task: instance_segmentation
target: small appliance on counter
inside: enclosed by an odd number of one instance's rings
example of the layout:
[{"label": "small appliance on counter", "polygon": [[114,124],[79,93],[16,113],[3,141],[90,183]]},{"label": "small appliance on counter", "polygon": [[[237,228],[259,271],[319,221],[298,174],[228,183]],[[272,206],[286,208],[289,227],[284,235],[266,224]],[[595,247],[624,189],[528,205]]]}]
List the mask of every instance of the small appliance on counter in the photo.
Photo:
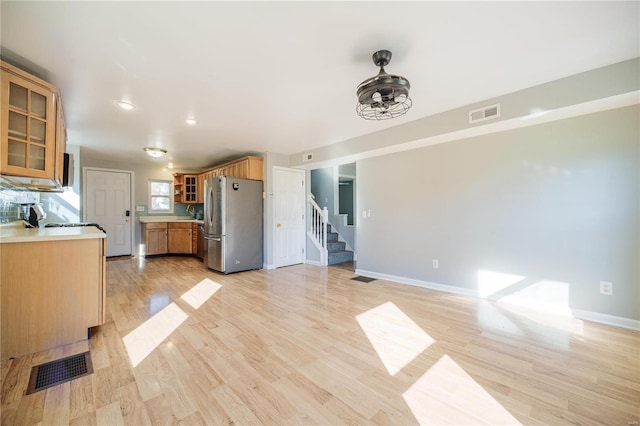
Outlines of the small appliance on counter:
[{"label": "small appliance on counter", "polygon": [[41,220],[46,219],[46,214],[43,209],[41,205],[36,203],[27,203],[21,205],[22,211],[22,218],[32,227],[36,228],[40,227]]}]

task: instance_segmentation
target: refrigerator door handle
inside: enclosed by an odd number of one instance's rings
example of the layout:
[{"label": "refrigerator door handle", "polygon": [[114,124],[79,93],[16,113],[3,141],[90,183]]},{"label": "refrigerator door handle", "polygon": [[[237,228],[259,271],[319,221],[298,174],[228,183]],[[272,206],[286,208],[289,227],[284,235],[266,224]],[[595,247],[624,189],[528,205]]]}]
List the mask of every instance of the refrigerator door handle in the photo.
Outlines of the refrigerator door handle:
[{"label": "refrigerator door handle", "polygon": [[209,229],[211,229],[213,226],[213,188],[210,187],[207,194],[208,198],[208,214],[207,216]]},{"label": "refrigerator door handle", "polygon": [[206,240],[210,240],[220,242],[222,240],[221,237],[212,237],[204,236],[205,241]]}]

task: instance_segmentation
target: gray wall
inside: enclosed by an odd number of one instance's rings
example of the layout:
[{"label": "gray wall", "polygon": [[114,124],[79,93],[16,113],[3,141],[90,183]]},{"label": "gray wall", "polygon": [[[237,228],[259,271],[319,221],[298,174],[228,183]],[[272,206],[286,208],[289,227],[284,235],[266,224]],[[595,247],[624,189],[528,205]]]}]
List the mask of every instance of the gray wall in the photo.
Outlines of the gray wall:
[{"label": "gray wall", "polygon": [[[371,217],[359,220],[357,229],[358,269],[482,292],[478,282],[486,271],[517,276],[515,285],[485,293],[498,298],[536,287],[567,288],[569,308],[639,319],[640,282],[639,259],[640,154],[639,109],[637,105],[574,118],[357,161],[358,190],[357,197],[358,210],[371,210]],[[613,296],[599,294],[600,280],[613,282]],[[432,268],[432,259],[439,259],[439,269]]]},{"label": "gray wall", "polygon": [[327,167],[311,171],[311,192],[315,197],[315,202],[322,208],[326,207],[328,210],[331,217],[334,211],[334,184],[333,167]]}]

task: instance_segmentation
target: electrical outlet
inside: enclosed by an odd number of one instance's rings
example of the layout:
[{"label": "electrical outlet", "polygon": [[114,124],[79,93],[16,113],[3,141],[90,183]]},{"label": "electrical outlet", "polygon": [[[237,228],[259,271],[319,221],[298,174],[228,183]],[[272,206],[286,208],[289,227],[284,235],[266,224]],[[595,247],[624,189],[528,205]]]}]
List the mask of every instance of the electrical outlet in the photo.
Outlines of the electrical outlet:
[{"label": "electrical outlet", "polygon": [[613,293],[613,284],[612,282],[600,281],[600,293],[604,295],[612,295]]},{"label": "electrical outlet", "polygon": [[432,264],[434,269],[440,268],[439,267],[439,261],[437,259],[433,259]]},{"label": "electrical outlet", "polygon": [[139,212],[143,212],[145,211],[145,207],[143,206],[136,206],[136,211]]}]

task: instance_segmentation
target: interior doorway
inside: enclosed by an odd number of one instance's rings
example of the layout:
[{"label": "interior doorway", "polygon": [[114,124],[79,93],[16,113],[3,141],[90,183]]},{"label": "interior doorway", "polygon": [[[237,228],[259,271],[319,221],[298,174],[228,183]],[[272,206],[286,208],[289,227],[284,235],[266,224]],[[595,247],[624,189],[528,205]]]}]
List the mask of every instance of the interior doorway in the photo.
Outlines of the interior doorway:
[{"label": "interior doorway", "polygon": [[305,171],[300,169],[293,169],[281,167],[274,167],[274,220],[275,224],[274,235],[274,267],[280,267],[303,263],[305,258],[304,250],[305,240]]},{"label": "interior doorway", "polygon": [[90,223],[96,223],[106,230],[107,238],[107,257],[129,255],[133,253],[132,237],[133,231],[133,212],[131,211],[132,197],[133,172],[90,168],[86,167],[83,170],[83,221]]}]

